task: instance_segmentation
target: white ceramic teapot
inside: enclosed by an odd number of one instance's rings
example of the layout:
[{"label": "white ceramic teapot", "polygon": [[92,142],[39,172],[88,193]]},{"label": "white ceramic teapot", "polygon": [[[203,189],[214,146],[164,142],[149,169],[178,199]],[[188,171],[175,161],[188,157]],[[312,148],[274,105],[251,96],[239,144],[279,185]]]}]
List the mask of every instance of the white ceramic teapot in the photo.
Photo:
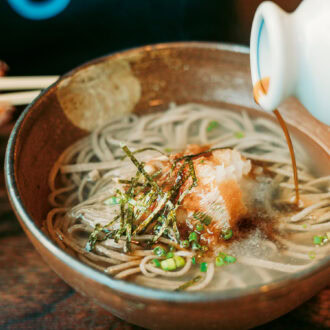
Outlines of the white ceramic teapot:
[{"label": "white ceramic teapot", "polygon": [[266,92],[258,97],[258,102],[265,111],[275,110],[288,96],[295,95],[313,116],[330,126],[330,0],[304,0],[293,13],[288,14],[275,4],[269,1],[263,2],[258,8],[254,17],[251,34],[250,51],[251,71],[253,85],[260,84],[260,80],[265,79],[269,85],[265,87]]}]

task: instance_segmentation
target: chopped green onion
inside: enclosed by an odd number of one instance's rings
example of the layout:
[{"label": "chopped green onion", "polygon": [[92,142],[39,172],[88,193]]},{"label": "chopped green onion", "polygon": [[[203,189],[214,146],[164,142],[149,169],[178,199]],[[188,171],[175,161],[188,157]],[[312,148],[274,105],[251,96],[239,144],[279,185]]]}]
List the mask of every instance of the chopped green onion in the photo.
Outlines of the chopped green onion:
[{"label": "chopped green onion", "polygon": [[184,258],[180,256],[174,256],[173,258],[177,267],[178,268],[183,267],[185,264],[186,263]]},{"label": "chopped green onion", "polygon": [[166,254],[166,258],[168,259],[174,257],[174,253],[173,252],[169,252]]},{"label": "chopped green onion", "polygon": [[220,267],[226,264],[225,263],[225,262],[223,258],[219,256],[217,257],[216,258],[216,266]]},{"label": "chopped green onion", "polygon": [[176,269],[177,268],[174,258],[169,258],[171,259],[162,260],[161,263],[161,268],[166,271],[171,271]]},{"label": "chopped green onion", "polygon": [[233,236],[233,232],[232,229],[230,229],[223,231],[222,234],[223,239],[228,240]]},{"label": "chopped green onion", "polygon": [[196,226],[196,230],[200,232],[204,229],[204,227],[202,223],[197,223]]},{"label": "chopped green onion", "polygon": [[226,254],[222,252],[219,252],[218,256],[222,257],[223,259],[226,255]]},{"label": "chopped green onion", "polygon": [[193,242],[198,240],[198,236],[197,233],[193,232],[192,231],[189,235],[189,242]]},{"label": "chopped green onion", "polygon": [[207,263],[206,262],[202,262],[200,265],[200,271],[203,272],[207,272]]},{"label": "chopped green onion", "polygon": [[323,237],[321,236],[314,236],[313,239],[313,243],[316,245],[320,245],[323,241]]},{"label": "chopped green onion", "polygon": [[168,153],[172,152],[172,149],[170,148],[165,148],[164,151]]},{"label": "chopped green onion", "polygon": [[310,251],[308,254],[308,256],[311,260],[315,259],[316,255],[314,251]]},{"label": "chopped green onion", "polygon": [[197,282],[202,278],[201,276],[197,276],[192,279],[193,280],[188,281],[180,286],[173,291],[179,291],[184,290],[193,285]]},{"label": "chopped green onion", "polygon": [[196,263],[196,258],[194,255],[192,258],[192,264],[195,265]]},{"label": "chopped green onion", "polygon": [[180,246],[183,248],[188,248],[189,246],[190,245],[188,240],[184,240],[180,242]]},{"label": "chopped green onion", "polygon": [[322,236],[320,235],[313,236],[313,243],[316,245],[322,245],[326,244],[329,241],[328,234],[327,232],[326,234]]},{"label": "chopped green onion", "polygon": [[158,256],[165,256],[166,254],[166,253],[165,249],[160,246],[158,246],[154,248],[153,253]]},{"label": "chopped green onion", "polygon": [[235,257],[228,255],[227,254],[224,258],[224,261],[227,263],[235,263],[237,259]]},{"label": "chopped green onion", "polygon": [[239,139],[243,138],[244,137],[244,133],[240,131],[236,131],[238,132],[235,132],[234,136]]},{"label": "chopped green onion", "polygon": [[111,206],[116,205],[120,203],[119,198],[118,198],[114,196],[113,196],[109,198],[104,201],[104,204]]},{"label": "chopped green onion", "polygon": [[228,255],[224,254],[226,253],[220,252],[216,258],[216,266],[223,266],[224,264],[228,264],[235,263],[237,259],[233,256]]},{"label": "chopped green onion", "polygon": [[208,125],[206,130],[208,131],[206,132],[211,132],[211,131],[219,126],[219,123],[216,121],[210,121]]},{"label": "chopped green onion", "polygon": [[303,224],[302,227],[305,229],[307,229],[307,224]]},{"label": "chopped green onion", "polygon": [[201,249],[201,245],[199,244],[195,241],[193,241],[192,244],[192,250],[200,250]]},{"label": "chopped green onion", "polygon": [[152,261],[155,267],[156,267],[160,268],[161,266],[161,264],[159,260],[157,259],[153,259]]},{"label": "chopped green onion", "polygon": [[206,161],[203,159],[202,159],[198,162],[201,164],[202,164]]}]

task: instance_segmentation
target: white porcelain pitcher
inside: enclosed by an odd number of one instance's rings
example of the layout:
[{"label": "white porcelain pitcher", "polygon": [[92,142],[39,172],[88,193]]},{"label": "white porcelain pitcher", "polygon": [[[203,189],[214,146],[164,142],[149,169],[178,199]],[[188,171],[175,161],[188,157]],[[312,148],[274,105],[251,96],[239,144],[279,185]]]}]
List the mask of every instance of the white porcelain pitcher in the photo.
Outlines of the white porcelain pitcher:
[{"label": "white porcelain pitcher", "polygon": [[304,0],[294,12],[289,14],[272,2],[268,1],[262,3],[258,8],[254,17],[251,34],[250,53],[252,82],[254,86],[263,78],[269,78],[269,87],[267,92],[258,99],[260,106],[267,111],[275,110],[288,96],[295,95],[313,116],[330,126],[330,0]]}]

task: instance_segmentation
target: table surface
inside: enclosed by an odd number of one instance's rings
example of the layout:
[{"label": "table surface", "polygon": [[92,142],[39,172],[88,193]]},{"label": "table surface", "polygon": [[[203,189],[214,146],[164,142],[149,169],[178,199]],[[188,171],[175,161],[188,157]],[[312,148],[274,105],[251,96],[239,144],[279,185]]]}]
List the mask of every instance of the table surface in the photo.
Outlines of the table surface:
[{"label": "table surface", "polygon": [[[117,318],[101,308],[87,298],[82,296],[76,292],[57,276],[42,259],[27,238],[10,208],[4,186],[4,177],[0,175],[0,318],[0,329],[114,329],[118,330],[125,329],[142,329]],[[330,328],[330,287],[329,287],[295,310],[278,319],[257,328],[261,330],[294,329],[305,330]],[[0,131],[0,164],[3,164],[3,158],[7,135],[1,137]]]}]

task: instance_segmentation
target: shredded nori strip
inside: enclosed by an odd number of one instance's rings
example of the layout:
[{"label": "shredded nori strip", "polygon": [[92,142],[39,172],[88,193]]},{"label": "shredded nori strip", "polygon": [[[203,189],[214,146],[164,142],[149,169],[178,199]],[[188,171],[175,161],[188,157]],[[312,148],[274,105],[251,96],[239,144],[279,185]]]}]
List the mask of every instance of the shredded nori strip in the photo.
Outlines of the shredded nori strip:
[{"label": "shredded nori strip", "polygon": [[188,288],[196,283],[201,280],[202,276],[198,275],[199,276],[194,277],[192,280],[188,281],[180,286],[173,291],[180,291],[184,290]]},{"label": "shredded nori strip", "polygon": [[197,179],[194,167],[193,161],[190,159],[188,159],[189,169],[189,171],[193,181],[192,187],[191,188],[195,187],[196,185],[197,187]]},{"label": "shredded nori strip", "polygon": [[130,207],[129,205],[127,214],[126,231],[126,239],[124,247],[124,252],[126,253],[130,251],[131,235],[132,231],[133,215],[133,211],[131,205]]},{"label": "shredded nori strip", "polygon": [[89,236],[88,242],[87,242],[85,247],[86,251],[91,252],[93,250],[98,239],[98,235],[102,230],[103,229],[101,225],[100,224],[96,224],[93,231]]},{"label": "shredded nori strip", "polygon": [[213,152],[213,151],[225,149],[223,148],[212,148],[205,151],[195,154],[186,155],[178,158],[173,161],[176,163],[183,160],[189,160],[187,159],[193,160],[191,159],[197,158],[201,156],[206,155]]},{"label": "shredded nori strip", "polygon": [[136,186],[144,186],[143,184],[138,182],[136,183],[135,184],[133,180],[135,179],[129,180],[125,180],[119,179],[118,182],[122,184],[128,184]]},{"label": "shredded nori strip", "polygon": [[160,171],[156,171],[156,172],[152,174],[152,177],[153,179],[156,178],[161,174],[162,174],[162,170],[158,170]]},{"label": "shredded nori strip", "polygon": [[[120,183],[129,185],[124,193],[117,189],[116,197],[119,201],[120,207],[120,213],[116,218],[117,221],[120,217],[120,225],[118,230],[112,231],[101,227],[97,227],[90,236],[89,245],[92,249],[99,238],[97,234],[101,231],[106,232],[105,239],[113,236],[116,242],[123,236],[125,236],[124,252],[130,251],[130,243],[133,236],[149,228],[149,224],[157,220],[160,224],[152,241],[155,242],[162,236],[166,235],[178,243],[180,239],[180,233],[177,226],[176,212],[185,196],[197,185],[197,179],[192,159],[198,155],[189,155],[182,158],[183,162],[179,166],[176,173],[175,181],[169,191],[165,192],[154,179],[163,173],[159,170],[151,175],[145,171],[143,162],[139,162],[133,154],[147,150],[151,150],[160,151],[154,148],[144,148],[131,152],[127,146],[122,146],[123,150],[137,168],[136,175],[129,180],[117,180]],[[180,193],[180,190],[190,177],[193,180],[188,189]],[[173,171],[178,164],[178,160],[176,160],[173,167]],[[138,221],[144,216],[146,216],[142,222]],[[155,204],[153,210],[149,211],[153,204]],[[172,170],[169,174],[169,178],[172,176]],[[140,180],[141,174],[145,180]],[[212,152],[210,150],[201,154]]]},{"label": "shredded nori strip", "polygon": [[166,217],[162,216],[161,219],[162,219],[162,223],[161,227],[156,235],[154,236],[153,241],[154,242],[156,242],[163,234],[168,227],[169,223],[169,217]]},{"label": "shredded nori strip", "polygon": [[159,212],[165,206],[168,199],[168,194],[167,194],[161,199],[163,200],[159,201],[157,206],[156,207],[148,217],[137,227],[133,233],[133,235],[135,235],[144,230],[148,225],[155,217]]},{"label": "shredded nori strip", "polygon": [[175,210],[174,213],[172,217],[171,216],[172,223],[172,227],[174,232],[176,243],[178,243],[179,245],[180,237],[180,233],[177,226],[177,222]]},{"label": "shredded nori strip", "polygon": [[163,195],[163,191],[161,189],[158,185],[152,178],[145,170],[143,165],[134,157],[133,153],[129,150],[127,146],[123,146],[122,148],[123,150],[137,168],[138,170],[146,179],[151,185],[159,194]]},{"label": "shredded nori strip", "polygon": [[122,199],[121,198],[120,205],[120,227],[118,231],[116,233],[114,238],[116,243],[117,242],[118,242],[122,234],[124,233],[125,229],[126,222],[125,211],[125,201]]}]

